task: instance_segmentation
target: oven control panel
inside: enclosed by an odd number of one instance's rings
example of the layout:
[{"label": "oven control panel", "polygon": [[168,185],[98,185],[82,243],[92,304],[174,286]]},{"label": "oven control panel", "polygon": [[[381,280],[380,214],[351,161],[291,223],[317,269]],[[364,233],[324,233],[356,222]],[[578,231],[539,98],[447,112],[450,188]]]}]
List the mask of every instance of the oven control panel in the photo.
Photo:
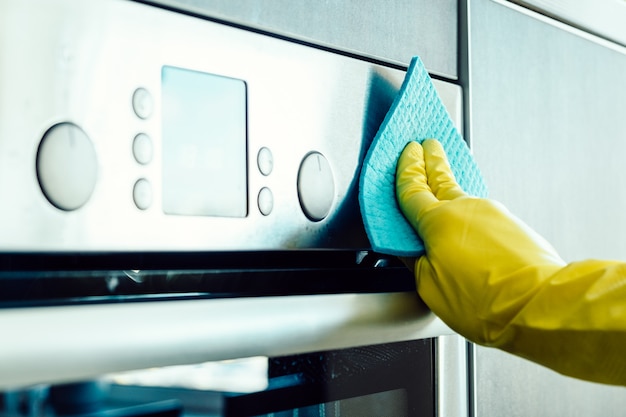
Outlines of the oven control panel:
[{"label": "oven control panel", "polygon": [[[116,0],[98,0],[87,3],[76,0],[7,0],[0,7],[0,252],[49,251],[183,251],[368,248],[357,203],[358,170],[369,144],[403,80],[403,71],[284,40],[138,3]],[[437,81],[437,86],[453,117],[460,121],[460,87]]]}]

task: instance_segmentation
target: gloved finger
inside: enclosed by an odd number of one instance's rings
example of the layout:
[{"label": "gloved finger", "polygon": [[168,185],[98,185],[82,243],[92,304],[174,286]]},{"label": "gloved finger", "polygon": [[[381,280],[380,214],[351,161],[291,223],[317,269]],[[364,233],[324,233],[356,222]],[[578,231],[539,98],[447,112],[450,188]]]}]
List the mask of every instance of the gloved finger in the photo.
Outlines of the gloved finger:
[{"label": "gloved finger", "polygon": [[417,224],[419,219],[423,214],[429,208],[438,203],[437,199],[428,185],[424,157],[424,153],[421,145],[416,142],[410,142],[404,149],[399,158],[396,170],[396,194],[400,208],[413,227],[417,230]]},{"label": "gloved finger", "polygon": [[452,200],[466,195],[456,181],[452,172],[444,150],[440,142],[434,139],[425,139],[422,143],[426,168],[428,183],[434,194],[440,200]]}]

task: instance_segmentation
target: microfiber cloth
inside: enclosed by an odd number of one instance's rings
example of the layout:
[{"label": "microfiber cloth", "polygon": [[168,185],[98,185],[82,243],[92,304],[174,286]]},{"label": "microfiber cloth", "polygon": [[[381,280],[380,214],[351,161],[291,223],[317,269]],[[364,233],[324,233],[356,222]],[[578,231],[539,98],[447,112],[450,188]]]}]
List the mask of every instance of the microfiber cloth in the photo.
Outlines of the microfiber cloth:
[{"label": "microfiber cloth", "polygon": [[482,176],[465,142],[455,126],[437,93],[430,77],[419,57],[413,57],[400,90],[374,138],[364,159],[359,182],[359,204],[366,232],[373,250],[385,254],[400,256],[418,256],[424,253],[424,244],[401,212],[396,199],[395,188],[395,173],[398,158],[408,142],[434,138],[440,141],[446,153],[453,173],[461,188],[468,194],[479,197],[486,197],[487,190]]}]

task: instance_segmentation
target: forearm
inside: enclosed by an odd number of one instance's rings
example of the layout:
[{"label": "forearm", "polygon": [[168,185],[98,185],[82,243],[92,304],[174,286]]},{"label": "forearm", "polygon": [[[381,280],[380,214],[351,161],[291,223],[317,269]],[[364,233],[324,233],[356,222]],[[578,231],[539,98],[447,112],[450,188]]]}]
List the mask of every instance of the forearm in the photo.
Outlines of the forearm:
[{"label": "forearm", "polygon": [[[482,282],[458,288],[459,292],[448,296],[440,291],[446,287],[445,282],[434,283],[430,278],[419,282],[420,294],[427,304],[453,328],[470,340],[479,344],[498,348],[541,364],[566,375],[604,383],[626,385],[626,280],[626,263],[593,260],[573,263],[557,270],[545,278],[537,278],[543,271],[524,270],[510,278],[521,281],[515,291],[507,285],[501,286],[502,281],[486,279]],[[448,310],[452,304],[455,309],[454,313]],[[459,282],[464,282],[463,277],[459,277]]]},{"label": "forearm", "polygon": [[587,261],[573,263],[559,271],[543,284],[535,297],[527,303],[519,313],[507,326],[500,341],[493,341],[501,344],[500,348],[542,364],[568,375],[604,383],[626,385],[626,280],[626,264],[607,261]]}]

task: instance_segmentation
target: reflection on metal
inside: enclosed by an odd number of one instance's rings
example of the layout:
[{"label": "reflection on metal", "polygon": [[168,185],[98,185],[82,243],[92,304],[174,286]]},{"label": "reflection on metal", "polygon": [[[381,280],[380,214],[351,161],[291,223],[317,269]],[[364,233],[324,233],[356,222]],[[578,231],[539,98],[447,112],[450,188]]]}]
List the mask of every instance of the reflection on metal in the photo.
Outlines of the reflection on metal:
[{"label": "reflection on metal", "polygon": [[437,408],[438,412],[437,417],[466,417],[470,415],[469,408],[469,394],[468,387],[469,379],[467,343],[462,337],[455,335],[443,335],[437,338],[436,362],[437,376]]},{"label": "reflection on metal", "polygon": [[560,21],[619,44],[626,47],[626,31],[623,24],[626,20],[626,2],[615,0],[513,0],[513,2],[551,17]]},{"label": "reflection on metal", "polygon": [[245,393],[258,391],[266,389],[268,385],[268,357],[251,357],[230,360],[209,362],[197,364],[161,367],[106,375],[105,379],[117,384],[147,387],[165,387],[206,391],[216,391]]}]

